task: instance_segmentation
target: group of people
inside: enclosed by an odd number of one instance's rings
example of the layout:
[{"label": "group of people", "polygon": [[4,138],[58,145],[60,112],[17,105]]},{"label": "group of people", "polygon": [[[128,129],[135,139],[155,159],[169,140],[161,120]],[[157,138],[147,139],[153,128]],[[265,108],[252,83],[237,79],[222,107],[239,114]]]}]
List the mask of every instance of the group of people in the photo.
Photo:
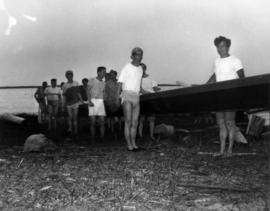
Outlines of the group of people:
[{"label": "group of people", "polygon": [[[101,66],[97,68],[97,77],[82,80],[83,85],[79,87],[79,83],[73,80],[73,72],[70,70],[66,71],[67,82],[62,84],[61,89],[57,87],[56,79],[51,79],[51,86],[47,87],[47,83],[43,83],[41,88],[38,89],[35,96],[40,106],[42,112],[48,104],[49,120],[49,129],[56,128],[56,118],[59,105],[62,109],[66,108],[68,116],[68,131],[75,136],[78,134],[78,123],[77,119],[79,106],[85,106],[88,110],[91,122],[91,135],[95,137],[95,127],[97,118],[100,126],[100,136],[104,137],[104,127],[106,112],[108,116],[116,116],[121,107],[124,115],[124,134],[128,151],[136,151],[140,149],[136,143],[137,130],[142,137],[144,115],[139,120],[140,112],[140,94],[155,92],[159,90],[158,84],[147,78],[146,65],[142,63],[143,55],[143,50],[138,47],[131,50],[131,62],[125,65],[117,80],[117,71],[111,70],[108,74],[105,67]],[[244,77],[244,71],[241,61],[236,57],[229,54],[229,50],[231,45],[231,40],[223,36],[219,36],[213,40],[220,58],[215,59],[214,68],[214,72],[208,83],[224,81]],[[231,154],[234,141],[235,127],[235,112],[229,112],[218,112],[216,116],[219,127],[220,135],[220,150],[219,154]],[[151,115],[146,118],[149,120],[150,136],[154,139],[154,126],[155,116]],[[229,144],[227,152],[225,149],[227,137],[229,140]],[[40,118],[45,118],[43,113]]]},{"label": "group of people", "polygon": [[[100,139],[103,139],[105,134],[105,120],[113,132],[114,126],[118,121],[121,128],[121,115],[124,114],[124,135],[127,142],[128,148],[131,151],[139,149],[135,142],[140,111],[139,98],[141,94],[151,93],[159,90],[157,83],[148,78],[148,74],[146,72],[147,66],[141,62],[142,60],[143,52],[141,48],[134,48],[131,53],[131,62],[124,67],[118,79],[117,78],[117,71],[113,70],[106,72],[106,67],[102,66],[97,67],[97,76],[89,79],[86,78],[82,79],[82,85],[73,80],[74,74],[71,70],[66,71],[65,76],[67,80],[57,87],[57,79],[51,79],[51,84],[49,87],[47,82],[43,82],[41,87],[38,88],[34,95],[39,105],[40,122],[44,122],[48,116],[48,130],[57,130],[57,117],[66,113],[67,125],[67,132],[75,138],[78,134],[78,113],[82,112],[90,118],[90,130],[92,139],[96,137],[96,126],[98,122]],[[153,114],[148,118],[150,129],[150,136],[154,139],[154,124],[155,118]],[[141,116],[140,120],[139,135],[143,137],[143,125],[145,117]]]}]

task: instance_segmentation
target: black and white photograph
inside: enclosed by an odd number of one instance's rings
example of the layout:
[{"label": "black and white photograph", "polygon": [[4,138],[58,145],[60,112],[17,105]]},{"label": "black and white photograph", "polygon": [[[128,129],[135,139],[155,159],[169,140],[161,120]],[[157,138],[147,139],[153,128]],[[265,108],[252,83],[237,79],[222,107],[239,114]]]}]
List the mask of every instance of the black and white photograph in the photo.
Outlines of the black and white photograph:
[{"label": "black and white photograph", "polygon": [[270,211],[270,9],[270,0],[264,0],[76,0],[0,0],[0,210],[7,211],[90,211],[94,210],[127,211],[177,211]]}]

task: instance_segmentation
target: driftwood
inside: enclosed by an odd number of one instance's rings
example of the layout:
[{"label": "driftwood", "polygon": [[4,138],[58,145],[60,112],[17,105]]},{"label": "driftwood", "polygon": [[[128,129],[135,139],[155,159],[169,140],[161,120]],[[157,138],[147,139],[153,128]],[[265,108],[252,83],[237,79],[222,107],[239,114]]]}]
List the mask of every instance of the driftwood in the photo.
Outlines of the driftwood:
[{"label": "driftwood", "polygon": [[[233,153],[230,155],[235,156],[251,156],[249,155],[254,156],[264,156],[263,154],[255,153],[256,152],[252,152],[250,153]],[[214,152],[199,152],[196,154],[201,155],[210,155],[214,156],[216,153]]]},{"label": "driftwood", "polygon": [[259,190],[255,188],[251,189],[242,189],[231,187],[216,186],[210,185],[194,184],[189,184],[181,183],[179,184],[178,182],[177,186],[182,187],[192,188],[207,189],[218,190],[222,191],[237,192],[254,192]]},{"label": "driftwood", "polygon": [[25,120],[24,118],[16,116],[16,115],[8,113],[3,113],[5,114],[1,114],[0,117],[0,121],[4,120],[5,121],[17,124],[22,124]]}]

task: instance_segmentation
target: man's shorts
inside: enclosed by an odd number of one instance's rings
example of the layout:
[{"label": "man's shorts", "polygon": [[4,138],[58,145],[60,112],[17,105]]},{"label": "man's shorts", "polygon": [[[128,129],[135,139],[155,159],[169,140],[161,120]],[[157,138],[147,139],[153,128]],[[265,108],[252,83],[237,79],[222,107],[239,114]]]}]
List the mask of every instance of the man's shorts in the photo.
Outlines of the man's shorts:
[{"label": "man's shorts", "polygon": [[55,107],[59,106],[59,101],[55,100],[57,101],[52,100],[48,100],[48,105],[51,106]]},{"label": "man's shorts", "polygon": [[217,112],[216,115],[217,122],[218,124],[220,123],[227,122],[231,122],[235,120],[235,114],[237,113],[233,112]]},{"label": "man's shorts", "polygon": [[89,106],[89,116],[106,116],[105,107],[104,108],[104,103],[103,99],[91,99],[91,100],[94,105],[95,106]]},{"label": "man's shorts", "polygon": [[125,90],[124,90],[121,95],[122,101],[122,105],[125,102],[130,102],[133,106],[137,106],[139,103],[140,96],[139,93],[131,91]]},{"label": "man's shorts", "polygon": [[88,117],[89,115],[89,107],[88,102],[86,103],[80,104],[79,107],[78,116],[81,117]]},{"label": "man's shorts", "polygon": [[109,116],[115,116],[119,115],[119,114],[121,110],[121,105],[119,101],[119,103],[115,102],[107,102],[109,101],[105,102],[107,101],[104,102],[105,106],[106,115]]},{"label": "man's shorts", "polygon": [[66,109],[78,109],[79,107],[79,103],[78,102],[70,105],[65,106],[68,108]]}]

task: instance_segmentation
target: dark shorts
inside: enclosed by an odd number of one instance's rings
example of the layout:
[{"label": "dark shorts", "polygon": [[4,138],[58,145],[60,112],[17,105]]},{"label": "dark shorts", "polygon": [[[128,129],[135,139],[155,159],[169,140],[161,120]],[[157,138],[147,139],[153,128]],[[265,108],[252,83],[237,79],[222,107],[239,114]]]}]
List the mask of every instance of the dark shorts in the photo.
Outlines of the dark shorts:
[{"label": "dark shorts", "polygon": [[108,116],[116,116],[120,115],[121,111],[122,107],[121,109],[121,104],[119,103],[113,103],[104,101],[106,102],[104,102],[106,114]]},{"label": "dark shorts", "polygon": [[48,103],[49,106],[53,106],[54,107],[59,106],[59,101],[55,101],[49,100]]},{"label": "dark shorts", "polygon": [[88,104],[80,104],[79,107],[78,116],[81,117],[88,117],[89,109],[89,108]]}]

